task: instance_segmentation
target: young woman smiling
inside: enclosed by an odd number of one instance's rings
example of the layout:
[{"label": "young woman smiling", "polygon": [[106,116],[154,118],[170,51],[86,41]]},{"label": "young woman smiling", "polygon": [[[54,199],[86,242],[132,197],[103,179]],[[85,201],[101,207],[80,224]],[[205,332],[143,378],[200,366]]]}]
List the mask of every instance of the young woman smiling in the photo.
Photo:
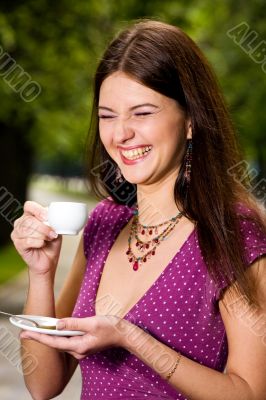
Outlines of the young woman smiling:
[{"label": "young woman smiling", "polygon": [[[89,140],[89,175],[91,187],[101,200],[90,214],[72,269],[55,307],[53,285],[62,238],[52,238],[50,228],[43,224],[45,209],[36,203],[26,202],[24,215],[16,222],[12,237],[16,247],[29,266],[30,287],[24,313],[63,317],[59,328],[84,330],[85,336],[63,338],[28,332],[21,333],[24,348],[38,358],[38,368],[24,379],[34,399],[49,399],[62,392],[76,367],[79,359],[83,379],[81,399],[150,398],[204,400],[264,400],[266,390],[266,332],[262,329],[266,308],[266,245],[265,212],[243,184],[243,172],[239,167],[241,159],[234,130],[211,68],[195,43],[179,28],[158,21],[140,20],[119,33],[108,46],[97,68],[94,86],[94,101]],[[25,219],[34,224],[37,230],[26,232],[21,228]]]}]

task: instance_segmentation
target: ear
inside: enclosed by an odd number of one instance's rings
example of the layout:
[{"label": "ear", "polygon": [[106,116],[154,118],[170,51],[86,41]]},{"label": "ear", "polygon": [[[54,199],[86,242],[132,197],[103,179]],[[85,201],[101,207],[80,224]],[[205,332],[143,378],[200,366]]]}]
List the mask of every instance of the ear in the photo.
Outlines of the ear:
[{"label": "ear", "polygon": [[188,139],[192,139],[192,125],[191,120],[189,117],[186,122],[186,138]]}]

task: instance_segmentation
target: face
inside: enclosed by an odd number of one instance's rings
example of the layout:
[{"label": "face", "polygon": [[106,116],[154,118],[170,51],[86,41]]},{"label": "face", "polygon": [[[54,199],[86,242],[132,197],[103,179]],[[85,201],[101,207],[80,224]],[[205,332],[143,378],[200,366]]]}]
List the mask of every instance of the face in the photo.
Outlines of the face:
[{"label": "face", "polygon": [[115,72],[104,80],[101,86],[99,101],[99,128],[101,141],[112,159],[118,164],[125,179],[133,184],[149,184],[157,182],[173,174],[177,176],[184,153],[187,138],[191,138],[191,130],[189,121],[185,119],[184,113],[176,101],[165,96],[147,87],[121,72]]}]

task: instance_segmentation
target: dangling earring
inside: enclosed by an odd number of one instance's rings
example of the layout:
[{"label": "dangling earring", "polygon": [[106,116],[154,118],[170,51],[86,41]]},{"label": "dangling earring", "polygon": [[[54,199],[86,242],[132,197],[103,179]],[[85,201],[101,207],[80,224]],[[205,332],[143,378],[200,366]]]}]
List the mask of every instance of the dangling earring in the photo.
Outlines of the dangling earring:
[{"label": "dangling earring", "polygon": [[188,139],[187,142],[188,142],[187,149],[185,157],[185,168],[184,177],[188,185],[189,185],[191,176],[192,155],[192,139]]},{"label": "dangling earring", "polygon": [[122,183],[123,181],[123,176],[122,176],[120,168],[117,166],[116,171],[116,176],[115,180],[117,184]]}]

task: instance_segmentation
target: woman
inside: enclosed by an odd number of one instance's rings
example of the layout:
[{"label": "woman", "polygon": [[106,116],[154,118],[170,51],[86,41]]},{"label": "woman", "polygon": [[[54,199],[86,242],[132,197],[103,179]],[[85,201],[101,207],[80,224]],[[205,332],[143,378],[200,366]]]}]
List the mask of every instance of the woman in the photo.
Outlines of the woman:
[{"label": "woman", "polygon": [[265,398],[266,346],[265,318],[266,304],[265,288],[266,280],[266,238],[264,212],[244,185],[238,148],[234,131],[213,74],[206,60],[194,42],[177,27],[151,20],[141,20],[121,32],[109,45],[96,71],[94,105],[90,134],[90,178],[92,190],[102,199],[90,215],[71,271],[55,307],[53,289],[54,278],[62,241],[43,222],[46,217],[44,208],[33,202],[26,202],[24,215],[16,222],[12,237],[17,249],[29,266],[30,286],[24,313],[63,317],[59,328],[76,329],[87,332],[83,337],[60,338],[29,332],[22,332],[23,348],[38,357],[38,366],[32,374],[25,377],[26,384],[34,399],[49,399],[62,392],[80,360],[83,381],[81,398],[152,398],[206,400],[234,399],[261,400]]}]

